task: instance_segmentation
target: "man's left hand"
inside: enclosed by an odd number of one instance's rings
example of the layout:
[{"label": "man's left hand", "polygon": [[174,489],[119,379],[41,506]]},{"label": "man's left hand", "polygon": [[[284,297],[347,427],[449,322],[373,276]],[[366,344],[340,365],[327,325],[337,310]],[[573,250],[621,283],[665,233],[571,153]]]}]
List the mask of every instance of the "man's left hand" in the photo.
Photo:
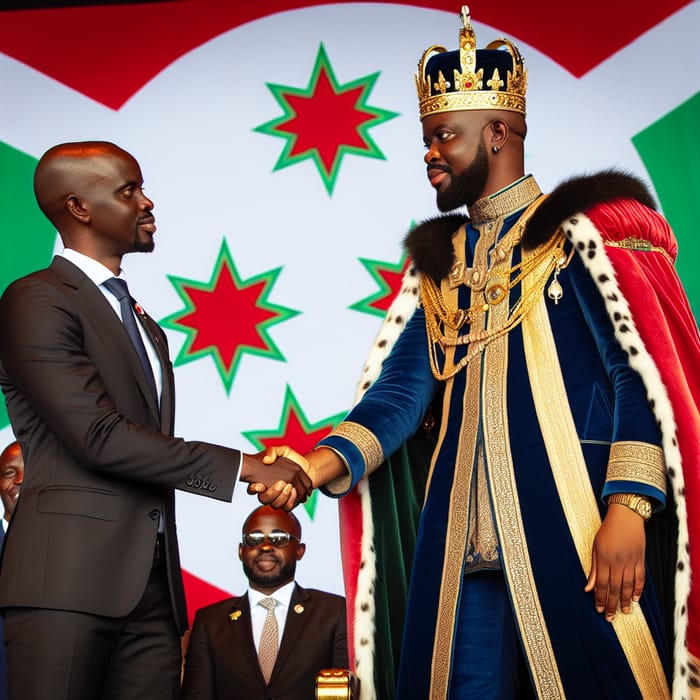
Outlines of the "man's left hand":
[{"label": "man's left hand", "polygon": [[612,623],[619,605],[623,613],[629,613],[631,609],[631,602],[639,602],[645,582],[645,536],[644,521],[642,517],[624,505],[614,503],[609,505],[608,510],[594,541],[592,552],[591,570],[584,590],[588,592],[595,590],[595,605],[598,612],[605,613],[606,619]]}]

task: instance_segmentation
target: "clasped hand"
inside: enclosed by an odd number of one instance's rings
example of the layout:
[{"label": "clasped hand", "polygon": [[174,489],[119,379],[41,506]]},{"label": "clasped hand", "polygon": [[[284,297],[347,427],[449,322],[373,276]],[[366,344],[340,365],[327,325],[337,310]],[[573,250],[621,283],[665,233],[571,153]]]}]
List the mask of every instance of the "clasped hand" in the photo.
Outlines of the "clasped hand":
[{"label": "clasped hand", "polygon": [[299,503],[303,503],[313,491],[312,481],[304,468],[306,460],[288,447],[274,447],[257,454],[244,454],[239,480],[248,483],[247,493],[257,495],[260,502],[275,508],[290,511]]}]

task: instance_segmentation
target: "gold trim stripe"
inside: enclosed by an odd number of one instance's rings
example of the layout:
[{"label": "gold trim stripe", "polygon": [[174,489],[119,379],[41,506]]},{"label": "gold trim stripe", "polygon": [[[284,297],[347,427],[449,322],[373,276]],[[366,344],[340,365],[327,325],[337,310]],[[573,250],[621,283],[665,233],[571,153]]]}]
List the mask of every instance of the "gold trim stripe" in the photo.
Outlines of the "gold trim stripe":
[{"label": "gold trim stripe", "polygon": [[609,460],[606,477],[606,481],[635,481],[649,485],[666,494],[666,472],[664,454],[661,447],[647,443],[632,441],[622,441],[611,444]]},{"label": "gold trim stripe", "polygon": [[[587,576],[590,571],[593,541],[601,523],[596,498],[593,492],[565,390],[557,353],[543,297],[523,321],[523,335],[527,365],[537,413],[554,479],[583,571]],[[643,698],[671,698],[665,675],[648,626],[641,609],[637,603],[633,603],[630,614],[617,614],[612,624]],[[523,282],[524,288],[531,277],[527,276]]]},{"label": "gold trim stripe", "polygon": [[[452,656],[451,652],[456,625],[456,612],[460,594],[467,541],[469,506],[476,440],[478,432],[478,401],[480,362],[474,361],[466,366],[466,385],[462,402],[462,422],[460,428],[461,438],[458,442],[450,501],[438,608],[432,658],[429,697],[433,700],[445,700],[448,696]],[[462,226],[453,240],[455,253],[463,259],[466,242],[466,229]],[[443,404],[443,416],[447,416],[454,391],[454,376],[446,381],[445,400]],[[458,289],[450,287],[447,279],[442,282],[442,293],[457,308]],[[432,476],[435,461],[441,449],[448,421],[443,419],[441,429],[441,440],[435,451],[430,476]],[[449,347],[446,353],[448,360],[454,361],[455,347]],[[457,336],[458,331],[450,328],[450,333]]]},{"label": "gold trim stripe", "polygon": [[[491,497],[501,550],[504,571],[512,598],[514,612],[530,667],[532,680],[538,697],[543,700],[559,700],[565,697],[564,691],[554,652],[540,603],[528,550],[515,477],[510,441],[507,402],[508,334],[491,343],[484,353],[484,364],[482,384],[483,408],[483,429],[486,452],[486,463],[491,485]],[[489,325],[502,324],[510,305],[510,300],[492,309],[489,318]],[[529,279],[538,276],[534,273],[524,278]]]},{"label": "gold trim stripe", "polygon": [[604,245],[608,247],[620,248],[644,252],[655,252],[664,256],[669,263],[673,266],[674,262],[669,253],[664,248],[654,245],[648,240],[630,237],[618,241],[608,240],[604,240]]},{"label": "gold trim stripe", "polygon": [[435,95],[421,101],[419,107],[421,120],[431,114],[453,111],[491,109],[498,109],[517,112],[525,115],[525,100],[524,96],[502,91],[487,90],[489,91],[455,92]]},{"label": "gold trim stripe", "polygon": [[352,421],[343,421],[332,431],[331,435],[341,437],[346,439],[353,443],[361,453],[365,466],[365,474],[369,470],[373,470],[384,461],[383,449],[379,440],[372,432],[362,425]]}]

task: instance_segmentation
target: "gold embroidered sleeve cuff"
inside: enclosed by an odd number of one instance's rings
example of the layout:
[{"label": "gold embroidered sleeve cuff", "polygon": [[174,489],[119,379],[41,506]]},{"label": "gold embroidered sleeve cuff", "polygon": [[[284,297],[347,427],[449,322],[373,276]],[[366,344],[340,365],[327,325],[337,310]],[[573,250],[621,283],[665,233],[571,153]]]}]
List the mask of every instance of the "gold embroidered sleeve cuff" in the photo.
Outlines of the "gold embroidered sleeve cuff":
[{"label": "gold embroidered sleeve cuff", "polygon": [[647,485],[666,495],[666,473],[664,456],[661,448],[652,444],[639,442],[627,441],[612,444],[610,452],[606,480],[609,484],[616,481],[635,482]]},{"label": "gold embroidered sleeve cuff", "polygon": [[361,454],[365,465],[365,474],[370,473],[376,469],[384,460],[383,450],[379,441],[375,435],[369,430],[358,423],[347,421],[342,421],[331,434],[348,440],[354,444]]},{"label": "gold embroidered sleeve cuff", "polygon": [[325,438],[319,444],[334,450],[341,458],[348,468],[349,476],[344,476],[329,483],[323,489],[331,495],[343,495],[357,481],[375,470],[384,460],[384,453],[380,442],[376,435],[361,424],[351,421],[343,421]]}]

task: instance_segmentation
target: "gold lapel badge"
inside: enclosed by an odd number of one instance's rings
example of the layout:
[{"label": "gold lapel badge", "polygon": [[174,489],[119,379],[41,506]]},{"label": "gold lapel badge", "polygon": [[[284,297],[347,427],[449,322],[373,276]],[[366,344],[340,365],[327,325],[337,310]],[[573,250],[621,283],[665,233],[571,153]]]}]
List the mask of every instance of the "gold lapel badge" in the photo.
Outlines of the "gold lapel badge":
[{"label": "gold lapel badge", "polygon": [[298,604],[293,607],[295,613],[300,614],[305,611],[303,605],[299,604]]},{"label": "gold lapel badge", "polygon": [[240,610],[236,610],[229,613],[229,617],[231,621],[235,621],[239,619],[241,617],[242,613]]}]

